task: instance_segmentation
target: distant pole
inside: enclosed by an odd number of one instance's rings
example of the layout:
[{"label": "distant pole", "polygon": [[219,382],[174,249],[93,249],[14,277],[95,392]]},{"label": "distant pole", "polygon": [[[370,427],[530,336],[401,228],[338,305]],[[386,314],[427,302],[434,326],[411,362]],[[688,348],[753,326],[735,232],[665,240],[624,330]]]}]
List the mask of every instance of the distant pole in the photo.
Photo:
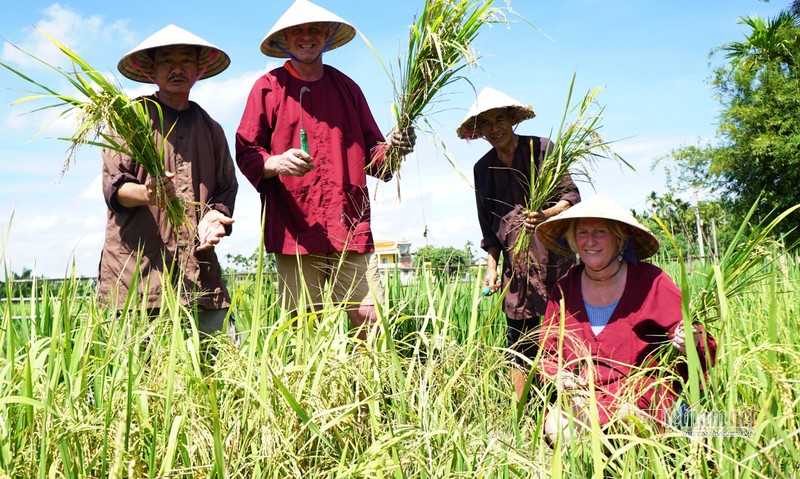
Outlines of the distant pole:
[{"label": "distant pole", "polygon": [[714,217],[711,218],[712,228],[712,235],[714,250],[714,257],[717,258],[719,257],[717,238],[716,231],[715,221]]},{"label": "distant pole", "polygon": [[706,260],[705,259],[704,245],[703,243],[701,223],[699,212],[699,203],[698,198],[697,191],[695,188],[694,192],[695,200],[695,209],[696,219],[697,235],[699,251],[699,255],[702,261]]}]

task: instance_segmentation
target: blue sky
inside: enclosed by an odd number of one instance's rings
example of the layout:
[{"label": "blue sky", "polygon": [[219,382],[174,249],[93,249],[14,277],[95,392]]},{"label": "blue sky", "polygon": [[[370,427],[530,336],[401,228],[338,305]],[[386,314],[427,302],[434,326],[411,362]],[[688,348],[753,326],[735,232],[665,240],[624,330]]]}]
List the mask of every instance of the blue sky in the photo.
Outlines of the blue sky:
[{"label": "blue sky", "polygon": [[[581,93],[602,86],[598,99],[606,107],[603,131],[607,139],[618,140],[614,149],[638,170],[634,173],[606,163],[594,175],[594,186],[579,185],[586,198],[596,191],[607,194],[625,207],[644,211],[648,193],[665,191],[663,172],[650,170],[653,160],[668,153],[672,148],[713,138],[719,106],[708,83],[713,67],[724,62],[720,55],[709,58],[709,51],[725,42],[741,40],[746,31],[737,19],[752,14],[770,18],[789,5],[790,1],[729,0],[712,2],[625,0],[511,0],[511,6],[540,30],[511,16],[509,26],[498,25],[481,32],[475,46],[481,56],[480,66],[468,74],[476,90],[489,85],[533,106],[538,116],[519,125],[517,133],[547,136],[560,122],[571,76],[577,74],[576,92]],[[32,0],[5,7],[0,20],[0,59],[48,85],[65,89],[58,79],[18,54],[7,41],[65,67],[34,26],[38,25],[69,46],[97,68],[115,74],[132,96],[154,91],[153,87],[130,82],[115,71],[118,59],[147,36],[173,22],[227,51],[233,63],[223,74],[196,84],[191,96],[222,124],[231,145],[246,96],[255,78],[280,63],[261,54],[257,46],[292,0],[240,1],[225,4],[184,1],[127,3],[90,0],[56,3]],[[48,125],[49,114],[24,115],[34,104],[9,106],[27,86],[4,70],[0,74],[0,256],[9,272],[31,267],[38,274],[57,277],[69,273],[74,263],[78,275],[95,275],[104,234],[106,209],[100,191],[100,159],[98,150],[85,147],[64,175],[60,176],[67,144],[53,139],[75,127],[60,121]],[[373,228],[377,239],[410,239],[413,249],[426,245],[463,247],[466,242],[480,243],[471,184],[472,164],[490,148],[484,140],[459,141],[454,132],[475,97],[471,86],[464,82],[451,86],[428,115],[456,167],[452,166],[437,144],[423,137],[401,170],[399,201],[396,182],[371,186],[373,197]],[[369,39],[384,62],[394,65],[403,51],[409,25],[424,1],[316,1],[351,22]],[[340,69],[360,84],[383,131],[391,129],[392,83],[359,35],[352,42],[323,56],[326,62]],[[248,255],[259,247],[259,196],[241,176],[233,235],[216,248],[220,257],[239,253]]]}]

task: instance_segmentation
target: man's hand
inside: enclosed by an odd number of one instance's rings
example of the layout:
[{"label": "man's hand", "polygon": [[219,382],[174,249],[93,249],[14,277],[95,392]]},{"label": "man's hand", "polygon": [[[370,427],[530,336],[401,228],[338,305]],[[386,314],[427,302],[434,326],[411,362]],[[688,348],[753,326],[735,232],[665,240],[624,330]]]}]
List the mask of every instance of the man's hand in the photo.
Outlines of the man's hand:
[{"label": "man's hand", "polygon": [[402,131],[393,130],[390,135],[389,142],[390,147],[395,148],[398,150],[401,156],[405,156],[413,152],[416,141],[416,134],[413,126],[410,126]]},{"label": "man's hand", "polygon": [[206,250],[212,248],[219,243],[226,233],[225,225],[230,225],[234,223],[234,219],[231,218],[216,210],[209,210],[198,223],[197,232],[199,240],[199,246],[195,249],[198,251]]},{"label": "man's hand", "polygon": [[264,164],[263,175],[265,179],[280,175],[281,176],[303,176],[314,168],[311,156],[302,150],[293,148],[288,150],[282,154],[269,157]]},{"label": "man's hand", "polygon": [[148,205],[154,205],[160,208],[164,208],[176,195],[176,190],[173,181],[175,174],[171,172],[165,172],[165,176],[160,178],[149,178],[145,183],[146,200]]},{"label": "man's hand", "polygon": [[498,272],[494,269],[489,269],[486,273],[483,280],[482,284],[484,288],[483,291],[486,296],[491,295],[498,291],[501,285],[501,281],[498,281],[499,277]]},{"label": "man's hand", "polygon": [[548,217],[544,211],[535,211],[523,210],[521,214],[523,221],[525,227],[528,232],[533,232],[537,225],[545,221]]}]

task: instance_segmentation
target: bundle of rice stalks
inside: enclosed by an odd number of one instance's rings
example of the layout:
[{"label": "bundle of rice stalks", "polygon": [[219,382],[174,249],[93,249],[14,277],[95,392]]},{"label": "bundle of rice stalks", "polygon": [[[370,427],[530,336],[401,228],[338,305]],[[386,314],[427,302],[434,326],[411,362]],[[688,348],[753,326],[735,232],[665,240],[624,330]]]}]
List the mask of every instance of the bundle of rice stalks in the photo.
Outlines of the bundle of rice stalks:
[{"label": "bundle of rice stalks", "polygon": [[[473,44],[482,26],[487,24],[506,23],[506,18],[500,8],[492,7],[493,0],[426,0],[422,13],[411,27],[406,59],[398,58],[400,73],[399,87],[395,81],[393,111],[396,131],[404,131],[417,122],[429,104],[443,88],[465,77],[460,74],[463,69],[476,66],[478,57]],[[381,177],[398,174],[403,160],[401,153],[392,147],[381,165]]]},{"label": "bundle of rice stalks", "polygon": [[[624,159],[610,148],[611,142],[604,140],[598,131],[602,128],[601,121],[604,107],[598,107],[595,97],[601,88],[596,88],[586,94],[578,104],[572,106],[572,97],[575,81],[575,75],[573,75],[569,90],[566,104],[553,149],[546,152],[540,164],[536,165],[531,146],[531,177],[525,210],[533,212],[541,211],[556,195],[564,179],[569,175],[574,179],[583,180],[591,184],[590,172],[594,170],[598,159],[606,158],[633,169]],[[533,233],[524,227],[523,221],[520,220],[519,233],[512,247],[512,257],[518,260],[527,257]],[[567,124],[569,115],[574,113],[575,119]]]},{"label": "bundle of rice stalks", "polygon": [[[115,151],[128,156],[154,178],[162,178],[165,174],[164,142],[157,141],[158,135],[154,128],[153,121],[158,121],[159,131],[165,131],[162,112],[159,105],[151,100],[143,99],[132,100],[125,93],[122,88],[95,69],[75,53],[46,32],[39,30],[72,62],[72,71],[63,70],[44,61],[16,46],[18,50],[61,75],[85,98],[77,98],[60,93],[36,81],[25,74],[4,63],[0,63],[6,69],[39,88],[37,92],[14,101],[12,105],[42,99],[53,100],[50,104],[30,111],[36,112],[53,108],[61,110],[57,118],[72,117],[77,125],[71,137],[57,138],[71,143],[61,172],[62,176],[76,156],[79,146],[92,145]],[[170,200],[165,197],[165,192],[160,190],[156,192],[164,198],[158,204],[165,204],[168,218],[173,228],[177,229],[188,221],[183,201],[176,196]],[[154,104],[159,118],[150,118],[147,101]],[[164,135],[165,140],[169,132]]]}]

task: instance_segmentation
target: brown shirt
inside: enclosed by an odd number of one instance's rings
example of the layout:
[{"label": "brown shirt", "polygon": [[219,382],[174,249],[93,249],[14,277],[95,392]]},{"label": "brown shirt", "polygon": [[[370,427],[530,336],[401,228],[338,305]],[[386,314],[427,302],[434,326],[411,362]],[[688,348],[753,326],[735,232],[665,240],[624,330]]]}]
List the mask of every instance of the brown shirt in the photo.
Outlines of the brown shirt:
[{"label": "brown shirt", "polygon": [[[174,182],[178,196],[185,201],[190,224],[180,229],[176,235],[169,223],[163,210],[154,206],[125,207],[119,204],[116,195],[121,185],[128,182],[144,184],[150,176],[128,156],[104,149],[102,177],[103,193],[108,209],[105,241],[100,261],[98,279],[98,294],[101,304],[117,309],[122,309],[139,262],[138,293],[146,294],[148,307],[161,307],[162,277],[165,268],[174,270],[171,276],[174,285],[181,278],[184,303],[195,297],[198,305],[212,310],[230,306],[230,298],[222,278],[220,265],[214,249],[195,251],[197,223],[210,208],[232,217],[238,185],[232,159],[222,127],[197,104],[190,102],[190,108],[180,111],[174,110],[160,102],[165,128],[169,133],[165,145],[166,169],[175,173]],[[152,102],[148,102],[152,119],[159,117]],[[159,132],[159,142],[164,137],[156,120],[154,128]],[[134,305],[140,305],[140,299],[134,298]]]},{"label": "brown shirt", "polygon": [[[531,140],[533,140],[536,168],[540,164],[546,148],[551,148],[552,144],[547,138],[520,136],[511,167],[505,166],[499,159],[495,149],[490,150],[474,165],[474,174],[478,215],[482,236],[481,246],[485,251],[492,247],[499,247],[503,254],[503,288],[508,287],[504,299],[503,310],[510,319],[526,319],[543,315],[546,308],[548,296],[557,279],[565,274],[574,261],[547,250],[534,234],[531,238],[531,245],[528,256],[515,266],[512,262],[510,251],[523,225],[519,215],[527,203],[531,171]],[[580,201],[579,190],[568,175],[563,180],[559,189],[544,208],[551,206],[563,199],[573,205]]]}]

